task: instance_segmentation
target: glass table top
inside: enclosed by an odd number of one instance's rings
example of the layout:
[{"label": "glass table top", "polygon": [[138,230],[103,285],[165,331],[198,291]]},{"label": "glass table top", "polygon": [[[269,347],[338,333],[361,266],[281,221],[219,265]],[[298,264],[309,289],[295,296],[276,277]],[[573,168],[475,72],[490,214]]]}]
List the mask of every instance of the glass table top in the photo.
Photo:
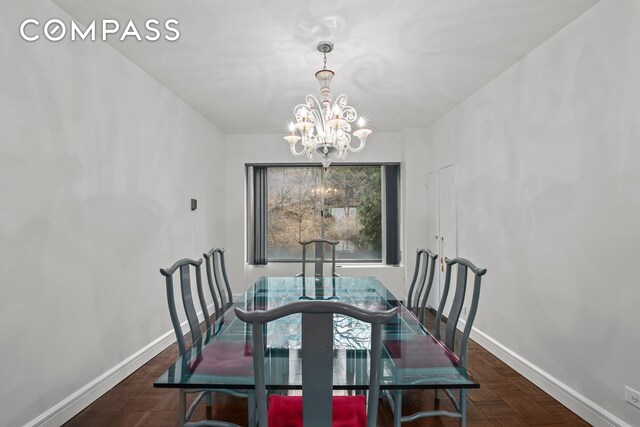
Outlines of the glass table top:
[{"label": "glass table top", "polygon": [[[340,301],[371,310],[387,310],[394,307],[400,307],[397,318],[383,326],[383,377],[381,383],[382,389],[451,388],[475,388],[480,387],[459,363],[457,358],[425,330],[412,313],[399,304],[398,300],[374,277],[303,278],[299,277],[262,277],[235,302],[234,306],[247,310],[265,310],[303,299],[324,299]],[[189,388],[218,388],[249,389],[254,388],[251,327],[236,317],[232,307],[164,373],[154,383],[154,387]],[[302,361],[300,355],[300,315],[291,315],[266,325],[265,373],[267,387],[271,389],[301,389]],[[333,383],[335,389],[367,389],[368,379],[370,329],[368,325],[351,318],[334,314],[334,356]]]}]

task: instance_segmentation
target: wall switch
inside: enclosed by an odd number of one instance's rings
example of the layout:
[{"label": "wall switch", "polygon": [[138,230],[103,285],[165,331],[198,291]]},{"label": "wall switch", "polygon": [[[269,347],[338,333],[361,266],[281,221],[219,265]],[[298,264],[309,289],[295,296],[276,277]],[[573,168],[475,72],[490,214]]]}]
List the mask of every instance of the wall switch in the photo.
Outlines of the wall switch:
[{"label": "wall switch", "polygon": [[640,409],[640,393],[634,390],[627,386],[625,386],[625,401],[636,407]]},{"label": "wall switch", "polygon": [[197,209],[197,199],[191,199],[191,210],[193,211]]}]

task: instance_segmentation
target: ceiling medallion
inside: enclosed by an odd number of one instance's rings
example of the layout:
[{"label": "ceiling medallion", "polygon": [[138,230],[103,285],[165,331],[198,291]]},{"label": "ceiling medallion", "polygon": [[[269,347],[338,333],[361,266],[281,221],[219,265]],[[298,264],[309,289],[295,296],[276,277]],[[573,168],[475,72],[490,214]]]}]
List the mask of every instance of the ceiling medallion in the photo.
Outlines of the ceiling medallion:
[{"label": "ceiling medallion", "polygon": [[[291,153],[296,156],[306,155],[309,159],[313,159],[315,154],[319,156],[324,167],[329,167],[332,159],[341,160],[345,158],[348,152],[360,152],[365,146],[367,136],[373,131],[365,127],[365,121],[362,115],[359,119],[356,110],[352,107],[347,105],[347,96],[341,93],[332,104],[330,88],[330,83],[335,73],[326,68],[326,54],[333,50],[333,43],[324,41],[318,44],[317,48],[324,56],[324,67],[315,74],[320,84],[321,101],[311,94],[307,95],[304,104],[297,105],[294,109],[295,122],[291,122],[289,126],[290,133],[283,138],[290,143]],[[355,147],[351,145],[352,135],[358,138],[359,144]],[[358,129],[352,131],[351,124],[357,120]]]}]

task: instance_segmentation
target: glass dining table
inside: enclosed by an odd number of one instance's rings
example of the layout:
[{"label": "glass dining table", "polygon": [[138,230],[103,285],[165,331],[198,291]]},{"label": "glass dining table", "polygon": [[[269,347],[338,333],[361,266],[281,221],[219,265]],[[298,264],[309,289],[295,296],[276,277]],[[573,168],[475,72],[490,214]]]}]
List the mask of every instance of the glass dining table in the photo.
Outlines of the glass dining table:
[{"label": "glass dining table", "polygon": [[[387,310],[394,307],[400,307],[397,318],[383,326],[383,372],[381,390],[438,388],[457,389],[479,388],[478,384],[459,363],[457,358],[422,326],[413,314],[401,305],[395,296],[374,277],[334,277],[317,279],[313,277],[262,277],[233,304],[245,310],[265,310],[303,299],[320,299],[341,301],[371,310]],[[160,388],[250,390],[254,388],[251,327],[237,318],[232,307],[221,316],[206,333],[155,381],[154,386]],[[273,390],[290,390],[301,389],[302,361],[300,357],[301,340],[300,329],[300,315],[292,315],[265,325],[265,374],[267,388]],[[334,314],[334,366],[333,379],[334,389],[349,390],[364,390],[368,388],[368,357],[370,330],[368,326],[354,319]]]}]

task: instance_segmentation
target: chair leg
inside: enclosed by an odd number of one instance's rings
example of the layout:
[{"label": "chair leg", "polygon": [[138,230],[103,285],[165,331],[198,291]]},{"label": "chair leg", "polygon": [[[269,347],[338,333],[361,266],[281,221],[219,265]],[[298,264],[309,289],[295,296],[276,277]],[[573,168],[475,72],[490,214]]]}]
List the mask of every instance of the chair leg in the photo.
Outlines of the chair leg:
[{"label": "chair leg", "polygon": [[212,401],[213,393],[211,392],[207,392],[205,398],[205,410],[206,418],[209,419],[213,419]]},{"label": "chair leg", "polygon": [[392,393],[394,393],[393,403],[394,403],[393,415],[394,419],[394,427],[401,427],[402,407],[402,390],[396,390]]},{"label": "chair leg", "polygon": [[248,427],[253,427],[257,426],[256,397],[254,392],[250,391],[247,396],[248,412]]},{"label": "chair leg", "polygon": [[439,400],[439,389],[435,388],[437,389],[434,390],[435,400]]},{"label": "chair leg", "polygon": [[184,426],[186,422],[186,394],[184,390],[180,388],[179,393],[179,414],[178,427],[184,427]]},{"label": "chair leg", "polygon": [[467,404],[467,400],[466,395],[467,393],[465,389],[460,389],[460,407],[461,421],[460,423],[461,427],[466,427],[466,420]]}]

